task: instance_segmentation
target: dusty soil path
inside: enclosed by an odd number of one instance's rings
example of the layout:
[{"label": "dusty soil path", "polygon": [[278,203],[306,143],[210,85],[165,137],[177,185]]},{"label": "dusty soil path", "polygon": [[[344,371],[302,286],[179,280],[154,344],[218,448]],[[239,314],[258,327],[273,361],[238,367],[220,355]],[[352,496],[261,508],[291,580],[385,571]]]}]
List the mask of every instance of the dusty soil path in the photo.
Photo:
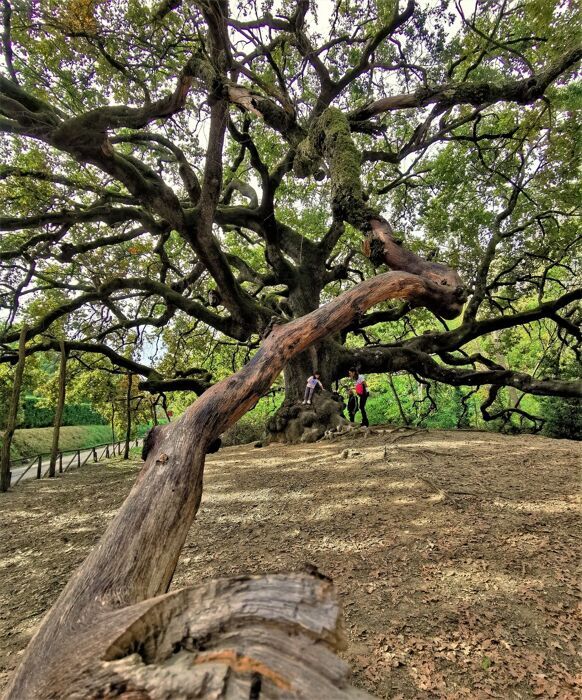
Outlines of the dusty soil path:
[{"label": "dusty soil path", "polygon": [[[208,458],[202,507],[188,538],[173,584],[176,588],[217,576],[297,570],[309,563],[333,578],[345,609],[347,645],[345,655],[354,669],[355,683],[383,698],[579,698],[582,682],[576,654],[580,647],[580,620],[575,611],[580,599],[576,567],[580,560],[580,443],[528,436],[512,437],[466,432],[423,432],[414,434],[391,433],[369,436],[357,435],[307,446],[232,447]],[[5,682],[43,613],[55,599],[69,575],[96,542],[132,484],[140,464],[117,461],[85,467],[54,482],[26,483],[0,500],[0,688]]]}]

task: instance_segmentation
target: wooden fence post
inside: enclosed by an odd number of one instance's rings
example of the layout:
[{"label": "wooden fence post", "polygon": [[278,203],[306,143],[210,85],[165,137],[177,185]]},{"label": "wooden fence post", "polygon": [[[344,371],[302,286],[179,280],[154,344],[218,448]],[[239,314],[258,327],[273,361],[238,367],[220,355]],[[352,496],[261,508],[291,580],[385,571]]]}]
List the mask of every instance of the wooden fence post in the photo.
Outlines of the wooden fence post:
[{"label": "wooden fence post", "polygon": [[59,452],[59,473],[62,473],[63,471],[63,453],[61,452]]},{"label": "wooden fence post", "polygon": [[93,456],[93,461],[96,462],[98,461],[97,452],[96,448],[94,447],[92,448]]},{"label": "wooden fence post", "polygon": [[77,460],[78,468],[82,467],[81,466],[81,463],[80,450],[77,450]]},{"label": "wooden fence post", "polygon": [[37,470],[37,479],[41,479],[42,475],[42,455],[40,454],[38,455]]}]

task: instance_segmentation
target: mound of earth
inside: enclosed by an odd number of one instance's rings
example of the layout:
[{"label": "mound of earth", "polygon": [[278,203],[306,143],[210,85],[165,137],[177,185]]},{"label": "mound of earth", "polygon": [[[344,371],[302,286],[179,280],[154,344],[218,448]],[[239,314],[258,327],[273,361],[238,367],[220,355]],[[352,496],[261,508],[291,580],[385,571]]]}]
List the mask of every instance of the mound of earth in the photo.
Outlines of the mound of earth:
[{"label": "mound of earth", "polygon": [[[344,609],[347,646],[344,654],[353,669],[355,684],[382,698],[407,699],[552,698],[570,700],[581,696],[576,653],[580,646],[580,625],[575,612],[579,602],[580,520],[579,443],[533,436],[514,437],[474,432],[358,431],[336,440],[291,446],[274,444],[259,450],[249,445],[224,449],[208,458],[202,506],[183,551],[172,586],[176,588],[217,577],[297,570],[313,565],[333,579]],[[0,498],[0,578],[0,685],[4,685],[35,628],[75,568],[95,544],[136,478],[140,464],[116,462],[88,466],[53,481],[28,482]]]}]

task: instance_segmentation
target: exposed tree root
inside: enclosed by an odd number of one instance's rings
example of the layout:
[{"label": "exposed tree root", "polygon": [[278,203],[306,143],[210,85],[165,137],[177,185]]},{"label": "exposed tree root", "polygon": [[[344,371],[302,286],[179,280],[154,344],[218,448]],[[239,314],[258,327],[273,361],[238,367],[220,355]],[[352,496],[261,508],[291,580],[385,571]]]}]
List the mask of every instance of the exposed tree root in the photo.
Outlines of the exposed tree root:
[{"label": "exposed tree root", "polygon": [[423,475],[416,473],[415,478],[428,484],[443,500],[451,503],[455,508],[460,509],[459,503],[452,497],[451,492],[447,491],[434,482],[429,476]]}]

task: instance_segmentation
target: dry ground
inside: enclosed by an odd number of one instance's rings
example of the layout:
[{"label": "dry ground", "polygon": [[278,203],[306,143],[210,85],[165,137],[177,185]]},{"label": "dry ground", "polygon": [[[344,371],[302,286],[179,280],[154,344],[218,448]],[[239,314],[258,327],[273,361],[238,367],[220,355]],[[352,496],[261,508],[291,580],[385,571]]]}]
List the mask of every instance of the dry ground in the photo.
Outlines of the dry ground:
[{"label": "dry ground", "polygon": [[[179,587],[217,576],[296,570],[311,562],[334,580],[344,606],[348,648],[345,654],[354,671],[355,683],[383,698],[580,698],[582,681],[577,664],[580,636],[576,566],[580,560],[580,443],[528,436],[514,437],[465,432],[392,433],[365,438],[361,435],[307,446],[233,447],[208,458],[202,507],[185,546],[173,585]],[[0,687],[4,685],[34,629],[72,571],[98,539],[133,482],[140,464],[116,462],[88,467],[53,482],[27,483],[0,499]]]}]

